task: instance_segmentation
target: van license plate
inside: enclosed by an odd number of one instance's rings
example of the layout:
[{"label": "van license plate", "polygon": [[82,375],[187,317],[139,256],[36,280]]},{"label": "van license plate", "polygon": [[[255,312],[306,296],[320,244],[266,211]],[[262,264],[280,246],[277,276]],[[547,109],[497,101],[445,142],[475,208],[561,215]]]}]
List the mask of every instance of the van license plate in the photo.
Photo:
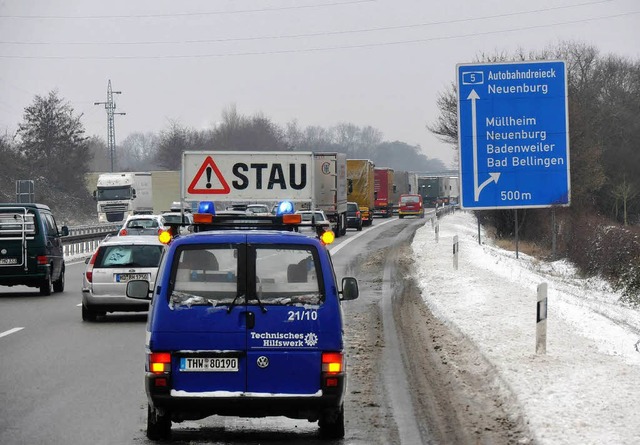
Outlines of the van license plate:
[{"label": "van license plate", "polygon": [[0,265],[7,265],[18,264],[17,258],[0,258]]},{"label": "van license plate", "polygon": [[187,357],[180,359],[180,371],[191,372],[238,372],[238,358],[230,357],[205,358],[203,357]]},{"label": "van license plate", "polygon": [[127,282],[133,280],[149,280],[149,274],[132,274],[126,273],[128,274],[116,274],[116,282]]}]

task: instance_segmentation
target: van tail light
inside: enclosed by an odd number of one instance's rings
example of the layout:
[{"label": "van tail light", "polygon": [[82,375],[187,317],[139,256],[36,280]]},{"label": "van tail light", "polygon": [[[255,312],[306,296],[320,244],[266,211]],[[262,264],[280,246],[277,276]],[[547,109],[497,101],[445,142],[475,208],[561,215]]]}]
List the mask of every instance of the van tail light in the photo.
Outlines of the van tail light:
[{"label": "van tail light", "polygon": [[322,389],[329,394],[339,391],[344,387],[344,365],[343,354],[340,352],[322,352]]},{"label": "van tail light", "polygon": [[324,352],[322,355],[322,372],[328,374],[337,374],[343,372],[343,354],[339,352]]},{"label": "van tail light", "polygon": [[171,354],[168,352],[157,352],[148,354],[149,366],[149,371],[155,374],[162,374],[169,373],[171,369]]},{"label": "van tail light", "polygon": [[88,282],[92,283],[92,273],[93,269],[98,253],[98,249],[96,249],[89,262],[85,271],[85,275]]},{"label": "van tail light", "polygon": [[44,265],[49,264],[49,261],[48,256],[44,255],[40,255],[36,257],[37,264],[40,265]]},{"label": "van tail light", "polygon": [[126,229],[124,228],[120,230],[118,234],[120,236],[126,236],[128,233]]}]

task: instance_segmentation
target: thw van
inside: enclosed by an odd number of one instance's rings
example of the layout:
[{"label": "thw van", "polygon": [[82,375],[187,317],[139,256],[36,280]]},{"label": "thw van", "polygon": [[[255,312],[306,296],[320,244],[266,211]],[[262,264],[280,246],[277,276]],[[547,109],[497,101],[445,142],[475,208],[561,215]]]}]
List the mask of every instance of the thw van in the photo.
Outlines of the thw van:
[{"label": "thw van", "polygon": [[148,401],[147,436],[152,439],[164,439],[170,435],[172,423],[215,415],[250,417],[281,416],[318,422],[321,437],[340,438],[344,436],[344,405],[347,365],[344,351],[342,301],[358,298],[358,287],[355,278],[344,277],[339,288],[329,252],[319,238],[296,233],[301,214],[254,216],[235,213],[226,214],[194,213],[194,233],[172,239],[163,255],[154,287],[150,289],[147,281],[130,281],[126,292],[130,298],[151,299],[146,336],[146,390]]}]

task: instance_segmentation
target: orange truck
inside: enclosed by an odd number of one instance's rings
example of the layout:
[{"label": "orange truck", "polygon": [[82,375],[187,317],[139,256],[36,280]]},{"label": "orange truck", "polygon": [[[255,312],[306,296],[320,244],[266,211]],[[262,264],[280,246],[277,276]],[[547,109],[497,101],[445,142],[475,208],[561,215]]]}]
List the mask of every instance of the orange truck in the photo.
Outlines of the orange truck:
[{"label": "orange truck", "polygon": [[347,201],[358,203],[362,217],[362,221],[363,225],[370,226],[373,222],[373,212],[375,204],[374,175],[375,164],[370,159],[347,159]]},{"label": "orange truck", "polygon": [[379,168],[377,166],[374,170],[374,188],[375,198],[374,215],[378,215],[387,218],[393,215],[393,209],[394,205],[393,194],[395,192],[394,179],[394,171],[392,168],[384,167]]}]

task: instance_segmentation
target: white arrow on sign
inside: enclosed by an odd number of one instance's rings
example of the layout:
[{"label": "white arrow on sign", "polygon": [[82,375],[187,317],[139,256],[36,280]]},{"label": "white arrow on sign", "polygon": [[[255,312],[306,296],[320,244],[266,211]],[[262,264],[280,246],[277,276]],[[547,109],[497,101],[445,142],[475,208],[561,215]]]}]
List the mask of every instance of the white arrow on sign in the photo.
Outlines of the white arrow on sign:
[{"label": "white arrow on sign", "polygon": [[471,100],[472,124],[473,157],[474,191],[474,199],[477,203],[479,199],[479,195],[482,189],[492,182],[497,183],[501,173],[489,173],[490,177],[479,186],[478,183],[478,170],[477,149],[478,151],[477,142],[477,124],[476,105],[476,101],[480,98],[473,88],[466,99]]}]

